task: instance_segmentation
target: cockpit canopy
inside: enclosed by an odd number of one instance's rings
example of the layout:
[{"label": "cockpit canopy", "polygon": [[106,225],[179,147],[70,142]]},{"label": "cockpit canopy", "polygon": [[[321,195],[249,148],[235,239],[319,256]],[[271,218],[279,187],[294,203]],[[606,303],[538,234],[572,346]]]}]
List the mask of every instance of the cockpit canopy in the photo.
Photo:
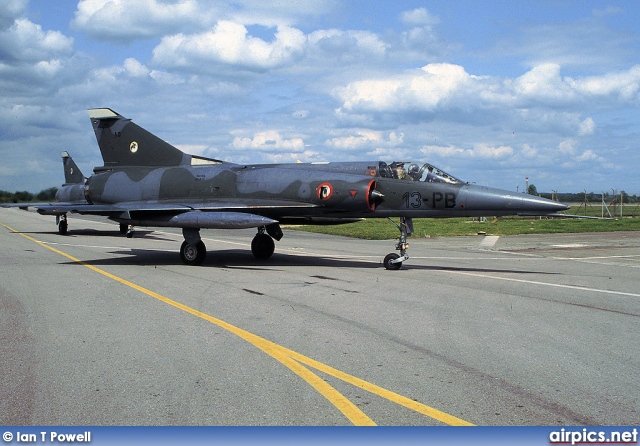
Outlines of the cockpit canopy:
[{"label": "cockpit canopy", "polygon": [[406,180],[439,183],[460,184],[464,182],[452,176],[430,164],[426,163],[421,165],[413,162],[393,162],[389,164],[381,161],[378,166],[377,172],[377,176],[388,178],[402,179]]}]

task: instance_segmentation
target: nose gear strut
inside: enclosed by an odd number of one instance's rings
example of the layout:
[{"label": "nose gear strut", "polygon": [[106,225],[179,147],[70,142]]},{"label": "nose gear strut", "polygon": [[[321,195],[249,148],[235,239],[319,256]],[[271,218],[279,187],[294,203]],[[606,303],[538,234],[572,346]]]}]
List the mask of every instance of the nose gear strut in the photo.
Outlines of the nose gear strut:
[{"label": "nose gear strut", "polygon": [[409,259],[408,250],[407,236],[411,235],[414,231],[412,219],[409,217],[400,217],[400,224],[394,222],[391,218],[387,218],[400,230],[400,235],[398,243],[396,244],[396,248],[399,252],[399,254],[395,253],[391,253],[386,256],[385,257],[383,262],[386,269],[391,270],[397,270],[401,268],[403,262]]}]

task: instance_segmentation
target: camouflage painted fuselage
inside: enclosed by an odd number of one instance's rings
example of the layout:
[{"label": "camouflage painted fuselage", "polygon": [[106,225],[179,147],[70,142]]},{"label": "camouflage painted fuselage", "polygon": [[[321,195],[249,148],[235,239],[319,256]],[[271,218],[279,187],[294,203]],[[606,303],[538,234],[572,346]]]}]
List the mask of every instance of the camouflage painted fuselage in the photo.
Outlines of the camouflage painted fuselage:
[{"label": "camouflage painted fuselage", "polygon": [[118,168],[92,176],[86,188],[86,198],[92,204],[109,204],[142,202],[163,204],[179,202],[185,206],[236,209],[276,219],[282,223],[291,223],[303,221],[313,222],[315,217],[338,218],[368,218],[397,216],[414,217],[439,217],[493,215],[512,215],[518,213],[566,209],[564,205],[535,197],[498,190],[440,178],[433,181],[424,181],[381,176],[381,167],[385,162],[366,162],[313,164],[239,165],[224,163],[209,165],[165,167],[138,167]]}]

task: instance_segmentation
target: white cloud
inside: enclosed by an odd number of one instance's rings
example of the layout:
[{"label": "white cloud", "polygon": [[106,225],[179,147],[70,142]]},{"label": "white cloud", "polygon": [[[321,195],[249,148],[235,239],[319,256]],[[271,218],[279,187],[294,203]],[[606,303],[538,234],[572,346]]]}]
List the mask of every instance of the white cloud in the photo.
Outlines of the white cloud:
[{"label": "white cloud", "polygon": [[435,56],[441,56],[447,52],[454,51],[459,45],[449,41],[445,46],[441,42],[436,31],[436,26],[441,20],[432,14],[426,8],[419,8],[409,11],[403,12],[400,16],[400,21],[412,28],[401,33],[398,40],[398,46],[392,54],[397,53],[403,59],[409,59],[421,61],[435,58]]},{"label": "white cloud", "polygon": [[73,65],[72,61],[74,56],[73,39],[57,31],[43,31],[41,26],[23,18],[19,18],[14,21],[13,25],[0,32],[0,88],[3,92],[3,97],[36,97],[40,93],[49,96],[75,73],[83,70],[82,62]]},{"label": "white cloud", "polygon": [[573,134],[577,136],[587,136],[594,133],[596,126],[592,118],[580,119],[580,111],[584,109],[584,104],[589,103],[596,109],[614,109],[623,106],[634,106],[640,99],[640,65],[623,72],[610,73],[579,79],[561,76],[561,67],[556,64],[545,64],[535,67],[519,77],[502,79],[495,77],[471,75],[460,65],[440,63],[426,65],[421,69],[394,75],[357,80],[334,90],[334,96],[341,101],[341,107],[336,110],[336,115],[349,123],[349,116],[360,122],[370,119],[386,119],[392,114],[396,122],[412,122],[419,119],[428,121],[447,114],[447,118],[484,125],[490,122],[499,122],[518,129],[555,131],[561,134]]},{"label": "white cloud", "polygon": [[427,8],[420,8],[409,11],[406,11],[402,13],[400,17],[403,22],[407,24],[414,25],[433,25],[439,23],[439,19],[428,12]]},{"label": "white cloud", "polygon": [[[153,52],[152,64],[169,70],[178,69],[188,72],[233,75],[229,70],[243,69],[261,73],[274,69],[286,68],[289,73],[304,73],[318,78],[321,72],[341,77],[346,69],[357,70],[357,66],[369,66],[373,60],[383,62],[390,46],[376,34],[368,31],[352,30],[324,29],[316,30],[306,35],[300,29],[287,25],[280,24],[274,28],[257,28],[246,25],[239,21],[219,20],[210,30],[198,33],[183,33],[164,36]],[[336,65],[341,66],[336,71]]]},{"label": "white cloud", "polygon": [[153,62],[164,67],[199,68],[208,65],[222,64],[254,70],[262,70],[281,66],[292,62],[303,54],[306,43],[306,38],[300,30],[286,26],[278,27],[274,41],[270,43],[250,35],[244,25],[228,21],[220,21],[213,30],[205,33],[190,35],[180,34],[163,38],[161,42],[153,51]]},{"label": "white cloud", "polygon": [[6,30],[0,33],[0,53],[10,57],[10,63],[33,62],[48,61],[55,58],[72,56],[73,48],[73,39],[65,36],[61,33],[57,31],[43,31],[41,26],[33,23],[26,19],[21,18],[16,20],[12,26]]},{"label": "white cloud", "polygon": [[217,2],[190,0],[137,0],[133,2],[125,0],[79,0],[72,26],[95,38],[127,42],[137,39],[146,39],[180,33],[192,33],[206,30],[218,21],[230,21],[245,25],[258,25],[270,27],[289,26],[310,17],[317,17],[340,8],[340,3],[335,0],[317,0],[313,2],[303,2],[292,0],[269,2],[258,0],[215,1]]},{"label": "white cloud", "polygon": [[501,146],[497,147],[486,144],[476,144],[473,149],[469,151],[470,155],[475,157],[486,158],[504,158],[512,156],[514,152],[513,148],[508,146]]},{"label": "white cloud", "polygon": [[138,38],[158,37],[173,32],[194,27],[201,28],[210,20],[213,12],[204,8],[200,8],[196,0],[161,1],[155,0],[137,0],[133,2],[122,0],[79,0],[72,25],[76,28],[94,37],[109,39],[129,41]]},{"label": "white cloud", "polygon": [[255,150],[283,150],[302,151],[305,146],[302,138],[296,137],[289,139],[284,138],[280,133],[275,130],[269,130],[256,133],[253,137],[234,137],[232,144],[232,148],[240,150],[246,150],[250,149]]},{"label": "white cloud", "polygon": [[363,147],[378,147],[382,146],[387,147],[394,147],[402,144],[404,137],[402,133],[391,132],[386,135],[381,131],[376,131],[363,129],[356,131],[356,135],[353,135],[333,138],[325,141],[325,146],[345,150],[359,149]]},{"label": "white cloud", "polygon": [[179,75],[159,70],[152,70],[149,75],[160,85],[168,85],[177,86],[186,83],[185,79]]},{"label": "white cloud", "polygon": [[381,57],[385,54],[389,46],[375,34],[367,31],[358,31],[352,30],[344,31],[336,29],[329,29],[327,30],[318,30],[310,33],[308,37],[309,49],[328,54],[333,58],[346,54],[352,55],[354,57],[371,57],[369,56]]},{"label": "white cloud", "polygon": [[342,100],[343,104],[342,108],[346,110],[362,110],[396,112],[413,109],[432,110],[448,100],[455,94],[460,91],[473,79],[461,66],[447,63],[425,65],[418,71],[401,76],[392,76],[386,79],[372,79],[353,82],[345,87],[335,90],[335,94]]},{"label": "white cloud", "polygon": [[144,77],[149,76],[150,70],[140,62],[133,58],[127,58],[124,62],[124,68],[129,75],[133,77]]},{"label": "white cloud", "polygon": [[600,97],[610,95],[616,96],[623,101],[636,101],[640,99],[640,65],[636,65],[627,71],[612,73],[607,73],[601,76],[591,76],[581,79],[577,79],[567,78],[567,84],[583,95],[589,97]]},{"label": "white cloud", "polygon": [[494,146],[483,143],[476,143],[472,149],[465,149],[451,145],[449,146],[442,146],[430,145],[422,147],[420,150],[424,155],[430,156],[435,155],[441,157],[461,157],[482,158],[487,159],[491,158],[496,159],[507,158],[514,155],[514,149],[509,146]]},{"label": "white cloud", "polygon": [[595,132],[596,126],[596,125],[593,119],[589,117],[580,123],[579,134],[580,136],[584,136],[591,135]]},{"label": "white cloud", "polygon": [[21,17],[27,6],[28,0],[4,0],[0,5],[0,30],[6,29],[12,25],[17,18]]},{"label": "white cloud", "polygon": [[577,151],[575,145],[576,145],[576,141],[569,139],[570,140],[565,140],[561,142],[558,146],[559,152],[564,155],[568,155],[570,156],[574,155]]},{"label": "white cloud", "polygon": [[33,72],[39,77],[44,78],[52,78],[64,68],[62,62],[56,59],[55,60],[45,61],[40,61],[35,64]]},{"label": "white cloud", "polygon": [[444,146],[428,145],[420,149],[421,153],[427,156],[435,155],[441,157],[448,157],[463,156],[467,152],[463,149],[452,145],[448,146]]},{"label": "white cloud", "polygon": [[582,162],[589,161],[599,160],[601,158],[592,150],[585,150],[580,156],[576,157],[576,161]]},{"label": "white cloud", "polygon": [[320,161],[319,153],[314,151],[306,150],[301,152],[287,153],[268,153],[264,155],[266,161],[273,163],[281,163],[304,162],[313,162]]},{"label": "white cloud", "polygon": [[127,58],[124,62],[122,66],[116,65],[110,67],[100,68],[93,71],[91,75],[91,79],[98,83],[115,83],[122,82],[126,79],[141,78],[151,77],[151,71],[145,66],[135,59],[131,58]]},{"label": "white cloud", "polygon": [[526,158],[534,158],[538,156],[539,154],[539,150],[535,148],[528,144],[524,144],[521,150],[522,155]]},{"label": "white cloud", "polygon": [[528,72],[514,80],[512,84],[512,90],[514,94],[522,100],[545,101],[564,101],[571,100],[574,93],[570,87],[563,80],[560,75],[560,66],[553,63],[548,63],[534,67]]}]

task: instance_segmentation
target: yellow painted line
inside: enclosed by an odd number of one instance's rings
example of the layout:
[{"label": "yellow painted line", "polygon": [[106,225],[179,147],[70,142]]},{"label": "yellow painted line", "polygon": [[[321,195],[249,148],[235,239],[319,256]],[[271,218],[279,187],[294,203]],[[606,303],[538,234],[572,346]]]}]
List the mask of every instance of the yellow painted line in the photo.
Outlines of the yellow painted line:
[{"label": "yellow painted line", "polygon": [[288,350],[289,355],[300,362],[341,380],[407,408],[449,425],[458,426],[472,426],[473,424],[464,420],[408,398],[356,377],[343,372],[293,351]]},{"label": "yellow painted line", "polygon": [[268,340],[207,314],[194,309],[127,280],[114,275],[70,255],[36,239],[0,223],[4,227],[12,232],[20,235],[37,244],[111,279],[188,313],[214,324],[234,334],[248,342],[280,362],[308,383],[329,401],[355,425],[377,425],[354,404],[321,378],[302,365],[303,364],[412,410],[449,425],[468,426],[473,425],[466,421],[348,374]]}]

